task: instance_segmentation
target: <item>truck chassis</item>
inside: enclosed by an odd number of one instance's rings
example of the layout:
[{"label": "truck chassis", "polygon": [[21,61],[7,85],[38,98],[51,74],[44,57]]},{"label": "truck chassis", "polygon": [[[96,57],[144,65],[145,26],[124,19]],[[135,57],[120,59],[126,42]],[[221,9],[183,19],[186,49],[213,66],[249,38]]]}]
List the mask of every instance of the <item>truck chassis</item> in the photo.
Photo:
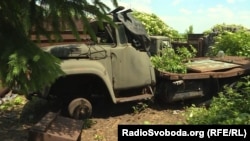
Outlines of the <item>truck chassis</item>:
[{"label": "truck chassis", "polygon": [[[188,66],[188,73],[184,74],[167,72],[157,71],[157,80],[156,97],[160,102],[169,103],[177,101],[184,100],[197,97],[202,97],[206,99],[210,99],[214,96],[217,95],[220,90],[222,90],[223,86],[226,85],[232,86],[239,78],[249,74],[250,70],[250,59],[246,57],[230,56],[226,56],[222,58],[220,57],[208,58],[210,57],[198,57],[193,59],[191,65]],[[202,63],[195,63],[200,62]]]}]

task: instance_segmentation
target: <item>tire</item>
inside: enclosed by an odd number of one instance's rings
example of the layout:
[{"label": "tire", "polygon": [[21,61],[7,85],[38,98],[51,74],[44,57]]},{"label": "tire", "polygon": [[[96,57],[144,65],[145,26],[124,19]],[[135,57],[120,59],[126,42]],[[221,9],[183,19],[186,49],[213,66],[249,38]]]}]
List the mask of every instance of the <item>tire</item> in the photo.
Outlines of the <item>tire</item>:
[{"label": "tire", "polygon": [[217,96],[219,91],[219,83],[217,79],[206,79],[208,80],[203,80],[203,88],[204,96],[203,100],[205,101],[210,100],[215,96]]},{"label": "tire", "polygon": [[219,84],[217,79],[206,79],[201,81],[203,81],[203,94],[204,96],[198,100],[198,102],[197,106],[202,107],[204,106],[208,108],[209,107],[210,107],[213,97],[218,95],[219,89]]},{"label": "tire", "polygon": [[91,104],[87,99],[83,98],[77,98],[75,99],[74,99],[69,103],[68,108],[69,116],[74,119],[80,120],[88,118],[92,115],[92,106]]},{"label": "tire", "polygon": [[173,97],[175,94],[177,90],[176,86],[174,86],[171,82],[167,81],[161,81],[158,88],[157,87],[158,91],[157,96],[156,96],[159,103],[165,105],[165,104],[169,104],[173,102]]}]

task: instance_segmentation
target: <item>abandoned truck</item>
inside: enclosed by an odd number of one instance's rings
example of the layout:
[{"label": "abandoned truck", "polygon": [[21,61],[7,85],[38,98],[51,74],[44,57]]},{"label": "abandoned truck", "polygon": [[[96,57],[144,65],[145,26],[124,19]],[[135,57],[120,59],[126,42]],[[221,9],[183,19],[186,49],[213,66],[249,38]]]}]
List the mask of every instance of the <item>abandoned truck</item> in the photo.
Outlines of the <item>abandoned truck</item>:
[{"label": "abandoned truck", "polygon": [[104,23],[105,29],[100,29],[96,20],[91,23],[97,37],[97,42],[93,44],[67,44],[41,47],[46,51],[61,59],[62,61],[61,68],[67,74],[57,79],[51,87],[47,88],[42,92],[33,93],[46,98],[57,97],[66,103],[68,111],[70,117],[78,118],[83,117],[90,116],[92,112],[92,105],[90,100],[94,97],[108,97],[114,103],[120,103],[147,99],[151,99],[154,95],[153,87],[156,85],[155,71],[150,61],[148,52],[150,40],[147,35],[145,30],[141,23],[136,20],[130,15],[129,10],[118,13],[118,10],[123,10],[123,8],[119,8],[109,13],[114,20],[116,27],[112,27],[110,24]]},{"label": "abandoned truck", "polygon": [[[104,29],[100,29],[97,25],[97,21],[91,22],[98,40],[93,44],[68,44],[48,46],[41,48],[62,60],[61,67],[66,74],[57,79],[54,84],[40,92],[32,93],[47,99],[52,97],[61,99],[66,107],[69,116],[77,119],[90,117],[92,113],[92,104],[91,99],[98,97],[107,98],[115,104],[132,101],[146,100],[154,98],[167,103],[183,99],[200,96],[210,96],[216,93],[219,86],[227,82],[227,78],[231,79],[246,74],[247,69],[242,68],[240,64],[233,64],[222,69],[229,69],[230,73],[224,72],[211,72],[213,68],[204,73],[199,72],[199,68],[190,67],[190,73],[186,74],[177,74],[166,72],[162,72],[154,68],[150,60],[150,56],[163,48],[163,45],[171,45],[168,38],[159,36],[149,37],[142,23],[135,19],[132,15],[130,10],[125,10],[121,6],[109,13],[116,25],[115,28],[109,24],[104,22]],[[229,61],[224,57],[225,61],[236,62],[242,62],[240,58],[229,58]],[[193,61],[199,65],[206,65],[204,62]],[[223,61],[220,66],[227,63]],[[243,63],[247,63],[246,59]],[[232,71],[230,68],[234,68]]]}]

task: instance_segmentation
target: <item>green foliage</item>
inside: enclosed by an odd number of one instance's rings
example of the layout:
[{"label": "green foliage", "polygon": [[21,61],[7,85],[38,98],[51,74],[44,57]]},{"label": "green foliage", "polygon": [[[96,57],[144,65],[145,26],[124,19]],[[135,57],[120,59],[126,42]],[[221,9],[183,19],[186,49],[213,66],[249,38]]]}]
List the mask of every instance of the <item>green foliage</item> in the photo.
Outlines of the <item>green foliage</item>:
[{"label": "green foliage", "polygon": [[19,96],[15,97],[15,98],[0,105],[0,109],[1,111],[5,111],[13,109],[18,106],[21,105],[23,105],[25,103],[25,99],[23,97]]},{"label": "green foliage", "polygon": [[207,35],[211,33],[224,34],[226,32],[230,32],[234,33],[238,31],[243,31],[241,30],[246,31],[247,29],[247,28],[241,25],[232,24],[228,24],[222,23],[224,24],[217,24],[213,26],[210,30],[204,31],[204,34]]},{"label": "green foliage", "polygon": [[95,134],[94,136],[94,140],[101,141],[104,139],[103,135]]},{"label": "green foliage", "polygon": [[189,62],[191,58],[195,57],[196,53],[197,53],[196,49],[192,46],[191,45],[189,50],[187,47],[179,47],[175,50],[172,48],[164,48],[164,49],[160,51],[160,55],[153,56],[150,58],[152,63],[156,69],[163,71],[175,73],[187,73],[187,69],[185,63]]},{"label": "green foliage", "polygon": [[157,15],[153,14],[144,13],[144,12],[133,11],[133,15],[139,20],[140,20],[145,27],[149,35],[159,35],[166,36],[172,38],[178,38],[179,36],[178,31],[177,31],[170,27],[160,19]]},{"label": "green foliage", "polygon": [[250,57],[250,32],[246,31],[238,31],[234,33],[232,32],[223,32],[225,33],[218,35],[219,36],[215,37],[215,41],[216,41],[213,47],[215,47],[211,50],[210,50],[209,54],[215,56],[220,50],[224,51],[226,55],[237,56],[245,56]]},{"label": "green foliage", "polygon": [[131,108],[133,109],[133,110],[135,114],[137,114],[143,111],[147,108],[148,108],[148,105],[145,103],[140,103],[142,102],[139,103]]},{"label": "green foliage", "polygon": [[[19,93],[27,93],[30,91],[37,91],[53,83],[55,79],[64,74],[60,67],[60,60],[47,53],[43,51],[39,48],[33,43],[25,37],[23,33],[9,26],[9,34],[5,34],[5,37],[9,37],[2,43],[2,52],[0,52],[0,57],[1,55],[0,62],[1,65],[0,70],[0,78],[2,81],[3,85],[12,88],[18,87]],[[8,36],[16,36],[15,40]]]},{"label": "green foliage", "polygon": [[193,25],[190,25],[188,29],[187,29],[185,33],[188,34],[193,34]]},{"label": "green foliage", "polygon": [[187,111],[187,120],[188,124],[250,124],[250,76],[245,76],[247,77],[242,77],[242,79],[241,80],[237,82],[232,86],[225,85],[223,91],[219,93],[218,97],[213,98],[212,102],[209,108],[202,107],[198,108],[194,106],[190,107]]},{"label": "green foliage", "polygon": [[211,28],[211,30],[208,30],[204,32],[204,34],[210,37],[209,45],[211,46],[208,51],[206,55],[209,56],[216,56],[219,51],[225,51],[223,52],[227,54],[225,55],[245,56],[249,56],[249,49],[248,51],[249,45],[249,30],[245,27],[241,25],[237,25],[233,24],[229,25],[224,23],[222,24],[218,24]]},{"label": "green foliage", "polygon": [[[93,37],[94,35],[93,31],[90,27],[89,22],[89,17],[97,17],[100,21],[102,20],[110,21],[111,23],[111,18],[106,15],[107,11],[111,11],[109,7],[99,0],[98,1],[76,0],[65,1],[49,0],[44,1],[34,0],[23,0],[21,3],[17,1],[10,0],[8,1],[0,1],[0,8],[1,6],[0,15],[0,21],[7,21],[14,24],[16,28],[21,28],[28,35],[33,32],[37,35],[37,39],[40,40],[39,35],[43,35],[48,38],[51,39],[50,33],[52,33],[54,38],[58,41],[63,40],[60,34],[60,30],[66,30],[70,29],[76,38],[80,40],[79,34],[77,31],[77,27],[75,23],[76,20],[83,23],[86,31]],[[118,6],[117,0],[111,0],[112,4],[116,7]],[[101,21],[99,24],[101,27],[102,25]]]},{"label": "green foliage", "polygon": [[97,123],[97,122],[90,119],[84,119],[83,122],[83,129],[87,129],[92,127],[93,125]]},{"label": "green foliage", "polygon": [[183,38],[188,39],[188,34],[193,34],[193,25],[190,25],[188,28],[188,30],[187,28],[184,34],[182,34]]},{"label": "green foliage", "polygon": [[[4,87],[18,87],[21,93],[27,93],[31,91],[37,91],[49,85],[60,76],[64,74],[60,67],[60,60],[47,53],[44,52],[40,49],[30,39],[30,33],[35,32],[39,41],[39,35],[43,35],[50,40],[52,36],[59,42],[61,39],[60,30],[71,30],[77,39],[79,39],[79,34],[76,27],[75,20],[82,22],[86,31],[93,37],[94,35],[92,30],[89,25],[89,15],[96,18],[101,22],[103,20],[109,21],[112,25],[111,18],[106,14],[110,9],[104,3],[98,0],[90,2],[86,0],[72,0],[68,1],[48,0],[44,1],[32,0],[23,0],[22,2],[12,0],[0,1],[0,41],[1,45],[0,60],[0,78]],[[118,6],[117,0],[111,0],[112,4],[116,7]]]}]

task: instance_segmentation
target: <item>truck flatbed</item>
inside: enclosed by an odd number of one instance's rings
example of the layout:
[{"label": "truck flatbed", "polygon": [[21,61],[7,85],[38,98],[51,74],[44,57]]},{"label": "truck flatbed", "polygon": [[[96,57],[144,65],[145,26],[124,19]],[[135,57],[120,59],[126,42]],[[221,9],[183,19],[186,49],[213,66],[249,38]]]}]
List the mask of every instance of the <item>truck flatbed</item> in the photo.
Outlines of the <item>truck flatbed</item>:
[{"label": "truck flatbed", "polygon": [[159,76],[170,80],[178,80],[193,79],[197,79],[218,78],[226,78],[244,75],[250,73],[250,58],[245,57],[233,56],[225,56],[222,58],[216,57],[212,58],[204,57],[196,58],[191,61],[191,63],[187,63],[187,67],[188,71],[186,74],[174,73],[169,72],[159,71]]}]

